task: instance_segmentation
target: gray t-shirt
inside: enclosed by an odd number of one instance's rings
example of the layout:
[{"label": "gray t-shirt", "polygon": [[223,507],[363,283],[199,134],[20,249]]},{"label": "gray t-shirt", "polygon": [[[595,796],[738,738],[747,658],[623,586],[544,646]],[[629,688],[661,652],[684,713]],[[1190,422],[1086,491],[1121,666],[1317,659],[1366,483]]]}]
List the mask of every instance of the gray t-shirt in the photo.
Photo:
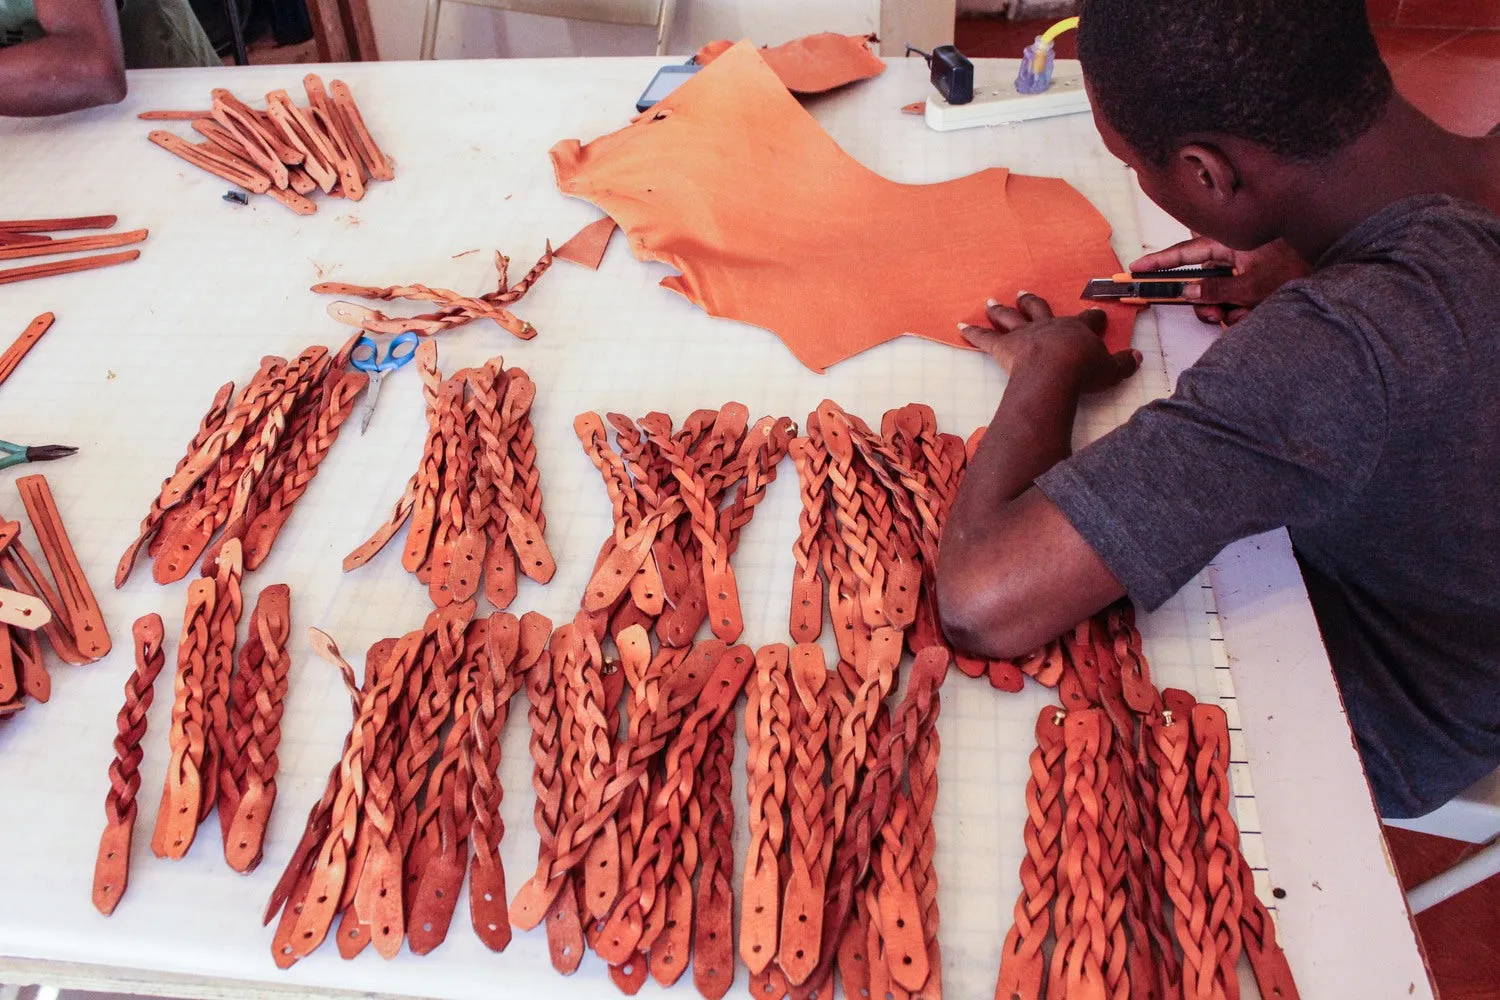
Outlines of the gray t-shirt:
[{"label": "gray t-shirt", "polygon": [[1174,396],[1143,407],[1123,426],[1038,478],[1037,485],[1071,521],[1136,600],[1154,609],[1234,540],[1284,525],[1289,531],[1381,813],[1393,819],[1428,812],[1500,765],[1500,218],[1476,206],[1442,196],[1418,196],[1392,204],[1363,222],[1330,249],[1309,277],[1289,283],[1218,340],[1179,380]]}]

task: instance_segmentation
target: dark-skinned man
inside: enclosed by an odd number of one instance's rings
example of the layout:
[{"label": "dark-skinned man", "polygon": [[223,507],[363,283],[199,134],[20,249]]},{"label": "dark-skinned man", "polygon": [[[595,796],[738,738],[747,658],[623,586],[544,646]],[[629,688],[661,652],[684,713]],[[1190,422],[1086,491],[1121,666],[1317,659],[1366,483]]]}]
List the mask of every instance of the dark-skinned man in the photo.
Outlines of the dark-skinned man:
[{"label": "dark-skinned man", "polygon": [[939,609],[948,637],[964,650],[993,657],[1022,655],[1125,594],[1154,609],[1190,580],[1229,542],[1284,525],[1290,534],[1379,809],[1387,818],[1420,816],[1500,765],[1500,221],[1482,205],[1500,175],[1500,141],[1447,134],[1395,94],[1369,28],[1363,0],[1084,0],[1078,48],[1100,132],[1112,152],[1137,170],[1143,191],[1191,230],[1232,249],[1251,250],[1280,240],[1310,266],[1310,274],[1280,286],[1182,374],[1172,397],[1144,406],[1126,424],[1074,455],[1069,441],[1079,399],[1131,375],[1139,356],[1107,353],[1095,331],[1097,316],[1059,318],[1035,295],[989,309],[992,328],[966,332],[1010,374],[1004,397],[950,512],[938,572]]}]

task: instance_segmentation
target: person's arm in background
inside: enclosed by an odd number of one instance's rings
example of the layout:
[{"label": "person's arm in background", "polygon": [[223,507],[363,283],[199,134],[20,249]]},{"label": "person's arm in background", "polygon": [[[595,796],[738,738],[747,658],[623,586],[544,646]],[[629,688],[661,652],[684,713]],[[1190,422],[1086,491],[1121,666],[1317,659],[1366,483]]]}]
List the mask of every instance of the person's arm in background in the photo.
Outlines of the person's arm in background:
[{"label": "person's arm in background", "polygon": [[1070,455],[1073,424],[1080,396],[1114,386],[1138,369],[1141,355],[1131,350],[1110,354],[1101,341],[1104,315],[1095,309],[1074,317],[1054,318],[1047,303],[1035,295],[1022,295],[1015,310],[991,303],[988,314],[995,330],[967,327],[963,335],[1007,370],[1010,378],[994,418],[968,468],[944,527],[937,576],[939,612],[945,634],[959,649],[993,658],[1024,655],[1123,595],[1124,589],[1097,554],[1047,497],[1032,486],[1033,480]]},{"label": "person's arm in background", "polygon": [[119,102],[126,94],[125,68],[115,0],[36,0],[36,18],[46,35],[40,38],[0,49],[0,116],[46,116]]}]

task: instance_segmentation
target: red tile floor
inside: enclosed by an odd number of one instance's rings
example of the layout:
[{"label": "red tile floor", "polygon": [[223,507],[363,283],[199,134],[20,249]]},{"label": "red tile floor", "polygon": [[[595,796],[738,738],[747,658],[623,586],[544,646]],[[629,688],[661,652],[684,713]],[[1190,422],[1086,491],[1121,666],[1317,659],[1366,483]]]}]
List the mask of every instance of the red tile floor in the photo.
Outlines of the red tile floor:
[{"label": "red tile floor", "polygon": [[[1464,28],[1376,27],[1376,36],[1399,91],[1410,101],[1449,130],[1480,136],[1500,122],[1500,30]],[[1415,921],[1442,1000],[1500,1000],[1500,880],[1498,876],[1419,915]],[[1388,840],[1403,885],[1408,888],[1455,864],[1472,846],[1458,842],[1389,828]],[[1047,22],[1010,22],[993,19],[960,19],[955,31],[957,48],[972,57],[1018,57]],[[1407,7],[1441,6],[1441,0],[1380,0],[1396,24],[1402,24]],[[1058,43],[1059,58],[1077,57],[1069,34]],[[1494,3],[1496,26],[1500,28],[1500,3]],[[1447,0],[1460,8],[1463,0]]]}]

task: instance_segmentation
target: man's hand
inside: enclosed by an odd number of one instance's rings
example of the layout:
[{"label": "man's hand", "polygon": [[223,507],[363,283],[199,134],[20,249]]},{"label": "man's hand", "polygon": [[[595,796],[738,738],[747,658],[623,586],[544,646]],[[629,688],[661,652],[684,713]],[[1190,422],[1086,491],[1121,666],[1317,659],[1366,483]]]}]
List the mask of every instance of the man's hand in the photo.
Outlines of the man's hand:
[{"label": "man's hand", "polygon": [[1249,251],[1237,251],[1206,237],[1196,237],[1136,260],[1130,265],[1132,270],[1160,270],[1195,265],[1230,265],[1238,271],[1238,276],[1226,278],[1208,278],[1187,287],[1184,297],[1195,303],[1194,312],[1203,322],[1231,325],[1249,315],[1249,311],[1287,282],[1306,275],[1311,270],[1296,251],[1280,240]]},{"label": "man's hand", "polygon": [[1126,349],[1112,354],[1105,348],[1102,338],[1105,332],[1106,315],[1098,309],[1086,310],[1075,317],[1055,317],[1048,303],[1039,296],[1022,292],[1012,309],[993,300],[988,303],[987,316],[993,328],[960,326],[963,336],[977,348],[990,354],[1007,373],[1013,375],[1018,366],[1041,362],[1057,369],[1080,393],[1092,393],[1113,387],[1135,372],[1141,364],[1140,352]]}]

